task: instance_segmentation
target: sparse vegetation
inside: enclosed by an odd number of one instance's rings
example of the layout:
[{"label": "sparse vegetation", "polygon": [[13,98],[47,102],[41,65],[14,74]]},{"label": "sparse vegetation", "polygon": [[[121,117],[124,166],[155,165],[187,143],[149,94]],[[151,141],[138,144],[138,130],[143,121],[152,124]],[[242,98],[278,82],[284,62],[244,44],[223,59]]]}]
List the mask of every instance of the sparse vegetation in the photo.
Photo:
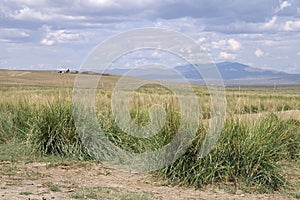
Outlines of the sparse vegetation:
[{"label": "sparse vegetation", "polygon": [[139,193],[121,190],[121,189],[110,188],[94,187],[80,187],[82,188],[78,188],[78,192],[74,193],[75,194],[69,195],[73,198],[78,199],[97,199],[108,198],[112,196],[115,198],[113,199],[134,200],[145,200],[149,199],[149,195],[145,193]]},{"label": "sparse vegetation", "polygon": [[25,196],[33,194],[32,192],[22,192],[18,193],[21,195],[25,195]]},{"label": "sparse vegetation", "polygon": [[50,190],[48,191],[57,192],[61,191],[60,187],[58,185],[51,182],[47,182],[43,184]]}]

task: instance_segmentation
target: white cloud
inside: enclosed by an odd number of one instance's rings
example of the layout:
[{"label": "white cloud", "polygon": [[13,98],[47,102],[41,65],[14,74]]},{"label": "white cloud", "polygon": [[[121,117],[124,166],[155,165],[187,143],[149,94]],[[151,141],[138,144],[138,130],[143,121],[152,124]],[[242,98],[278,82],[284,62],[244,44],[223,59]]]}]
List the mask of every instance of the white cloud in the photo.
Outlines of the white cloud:
[{"label": "white cloud", "polygon": [[226,42],[229,44],[231,50],[239,50],[241,47],[240,43],[234,39],[230,39]]},{"label": "white cloud", "polygon": [[292,67],[288,67],[287,72],[292,73],[297,72],[298,68],[295,66],[290,66]]},{"label": "white cloud", "polygon": [[6,37],[13,38],[23,38],[31,36],[26,32],[26,31],[22,29],[10,28],[3,28],[0,33],[0,37],[3,37],[8,38]]},{"label": "white cloud", "polygon": [[166,4],[169,2],[173,2],[173,0],[163,2],[158,0],[126,0],[128,1],[120,0],[87,0],[83,1],[75,1],[78,5],[76,6],[84,6],[88,7],[95,8],[95,7],[99,9],[106,8],[104,9],[110,8],[114,8],[123,9],[127,7],[136,9],[141,8],[145,8],[153,6],[151,5],[155,5],[157,6],[161,4]]},{"label": "white cloud", "polygon": [[283,18],[275,15],[270,18],[266,18],[269,20],[262,22],[251,22],[237,21],[229,24],[219,25],[214,27],[214,30],[216,30],[220,32],[231,33],[240,33],[244,34],[244,37],[250,36],[246,33],[254,34],[250,37],[258,37],[263,33],[275,32],[282,31],[283,22],[282,24],[282,22]]},{"label": "white cloud", "polygon": [[235,51],[240,49],[241,48],[241,44],[237,41],[234,39],[232,38],[228,40],[220,40],[217,42],[212,42],[212,44],[211,42],[212,48],[217,49],[226,50],[230,50]]},{"label": "white cloud", "polygon": [[300,52],[297,52],[297,55],[300,56]]},{"label": "white cloud", "polygon": [[87,18],[84,16],[78,16],[64,15],[52,12],[48,12],[40,10],[34,9],[27,7],[25,7],[13,12],[8,13],[10,14],[8,15],[14,19],[21,20],[29,20],[33,19],[43,21],[47,21],[59,19],[60,20],[83,20]]},{"label": "white cloud", "polygon": [[83,39],[83,37],[81,34],[72,32],[72,31],[63,30],[51,31],[49,27],[45,27],[47,33],[45,38],[41,40],[41,44],[45,45],[50,46],[57,43],[66,43],[81,40],[79,39]]},{"label": "white cloud", "polygon": [[300,21],[286,21],[283,28],[284,31],[293,31],[300,30]]},{"label": "white cloud", "polygon": [[45,20],[49,20],[53,18],[53,16],[41,12],[27,7],[25,7],[21,9],[16,11],[10,15],[15,19],[32,19]]},{"label": "white cloud", "polygon": [[47,6],[47,0],[38,0],[40,1],[32,0],[2,0],[2,2],[7,4],[14,3],[17,5],[22,6],[38,7],[43,7]]},{"label": "white cloud", "polygon": [[264,52],[260,49],[258,47],[254,53],[256,57],[260,57],[264,55]]},{"label": "white cloud", "polygon": [[102,8],[113,7],[120,7],[120,6],[116,1],[108,0],[87,0],[79,2],[82,3],[82,4],[94,7],[96,7],[94,6]]},{"label": "white cloud", "polygon": [[212,42],[212,48],[216,49],[220,49],[225,48],[226,44],[226,40],[220,40],[217,42]]},{"label": "white cloud", "polygon": [[41,44],[48,46],[50,46],[54,44],[55,42],[55,41],[50,39],[44,38],[41,42]]},{"label": "white cloud", "polygon": [[225,52],[220,52],[219,57],[219,58],[228,60],[232,60],[236,59],[236,55],[234,54],[229,53]]},{"label": "white cloud", "polygon": [[200,37],[196,42],[196,43],[200,44],[204,42],[206,39],[205,37]]},{"label": "white cloud", "polygon": [[12,41],[8,39],[1,39],[0,37],[0,42],[5,43],[11,43]]},{"label": "white cloud", "polygon": [[286,21],[285,26],[284,24],[283,30],[287,31],[291,31],[292,29],[292,27],[291,27],[293,23],[292,21]]},{"label": "white cloud", "polygon": [[262,28],[265,29],[269,29],[274,28],[274,26],[277,20],[277,16],[273,16],[269,21],[262,25]]},{"label": "white cloud", "polygon": [[[0,45],[0,55],[18,60],[18,64],[26,68],[25,61],[15,55],[28,52],[27,44],[37,47],[42,51],[55,50],[56,54],[51,57],[45,55],[42,62],[49,63],[49,59],[60,61],[54,57],[62,57],[64,51],[69,51],[68,55],[73,56],[74,49],[80,51],[80,55],[86,55],[94,45],[115,34],[132,29],[153,26],[176,30],[192,38],[217,59],[234,59],[243,63],[252,62],[254,66],[262,67],[264,63],[274,67],[286,69],[298,62],[300,57],[299,46],[299,26],[300,1],[290,0],[261,1],[257,0],[245,2],[233,1],[229,4],[221,4],[217,1],[213,1],[209,4],[194,0],[189,1],[169,0],[164,1],[152,0],[86,0],[58,1],[38,0],[0,0],[0,16],[1,20],[0,41],[4,45]],[[39,56],[34,59],[25,59],[30,63],[35,63]],[[51,26],[48,31],[41,27],[45,24]],[[13,48],[16,44],[21,49],[17,53]],[[283,11],[274,14],[276,8]],[[255,59],[257,55],[265,59]],[[263,53],[255,50],[259,47]],[[300,74],[299,65],[296,65]],[[290,54],[289,58],[283,57]],[[78,44],[83,46],[78,48]],[[288,4],[292,3],[293,7]]]},{"label": "white cloud", "polygon": [[266,40],[262,43],[264,43],[264,45],[269,46],[274,46],[276,44],[275,41],[271,40]]},{"label": "white cloud", "polygon": [[276,13],[285,9],[286,8],[292,6],[290,5],[292,4],[287,1],[283,1],[283,3],[282,1],[280,5],[278,5],[280,6],[275,9],[275,13]]},{"label": "white cloud", "polygon": [[254,40],[259,39],[264,37],[264,35],[260,33],[254,34],[255,33],[249,34],[242,33],[244,34],[239,34],[240,38],[245,39],[256,39]]}]

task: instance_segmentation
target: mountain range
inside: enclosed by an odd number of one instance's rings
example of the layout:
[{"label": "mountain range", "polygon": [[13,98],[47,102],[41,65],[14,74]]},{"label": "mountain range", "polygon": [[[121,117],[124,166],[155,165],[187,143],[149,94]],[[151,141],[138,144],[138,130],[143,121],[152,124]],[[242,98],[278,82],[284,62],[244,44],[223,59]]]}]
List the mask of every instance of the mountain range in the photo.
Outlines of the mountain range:
[{"label": "mountain range", "polygon": [[[219,71],[225,85],[229,85],[260,86],[283,85],[300,85],[300,74],[291,74],[279,71],[258,68],[235,62],[221,62],[216,64],[217,68]],[[136,76],[140,78],[154,79],[156,80],[165,79],[170,81],[174,81],[179,80],[178,75],[174,74],[170,74],[170,70],[162,69],[155,69],[151,70],[139,69],[136,73],[129,69],[122,69],[114,68],[116,69],[111,69],[105,72],[112,74],[125,75]],[[191,83],[200,84],[205,84],[205,83],[202,77],[194,67],[193,65],[184,65],[180,66],[176,66],[174,69]],[[168,79],[165,78],[168,77]]]}]

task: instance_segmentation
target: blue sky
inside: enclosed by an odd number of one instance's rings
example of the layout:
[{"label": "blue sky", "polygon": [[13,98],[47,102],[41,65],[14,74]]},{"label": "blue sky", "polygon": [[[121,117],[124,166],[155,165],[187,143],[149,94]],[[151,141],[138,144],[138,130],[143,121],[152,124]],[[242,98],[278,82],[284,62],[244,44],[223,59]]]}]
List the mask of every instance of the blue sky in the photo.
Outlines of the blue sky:
[{"label": "blue sky", "polygon": [[249,1],[237,0],[164,0],[63,0],[0,0],[0,68],[13,69],[56,69],[64,66],[79,67],[92,49],[107,38],[119,33],[137,28],[148,27],[156,27],[169,28],[183,33],[192,38],[209,53],[216,62],[226,61],[239,62],[253,66],[268,69],[279,70],[291,73],[300,73],[300,0],[253,0]]}]

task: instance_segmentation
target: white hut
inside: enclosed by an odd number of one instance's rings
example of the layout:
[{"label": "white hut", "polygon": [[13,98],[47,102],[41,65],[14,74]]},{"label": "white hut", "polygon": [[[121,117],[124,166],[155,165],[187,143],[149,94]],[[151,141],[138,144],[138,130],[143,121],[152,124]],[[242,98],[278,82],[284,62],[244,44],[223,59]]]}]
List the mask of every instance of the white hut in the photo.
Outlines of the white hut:
[{"label": "white hut", "polygon": [[70,69],[68,68],[61,68],[57,70],[57,73],[69,73],[70,71]]}]

